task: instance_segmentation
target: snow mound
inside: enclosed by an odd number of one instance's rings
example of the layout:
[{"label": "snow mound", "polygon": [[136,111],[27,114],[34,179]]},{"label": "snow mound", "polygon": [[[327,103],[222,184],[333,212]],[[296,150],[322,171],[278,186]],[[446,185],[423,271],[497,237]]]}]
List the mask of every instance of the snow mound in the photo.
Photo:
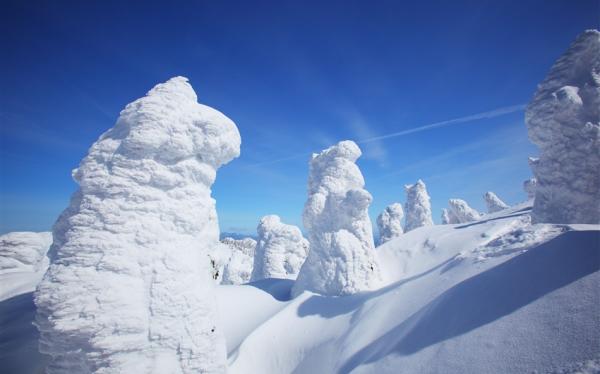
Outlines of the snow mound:
[{"label": "snow mound", "polygon": [[494,192],[489,191],[484,194],[484,199],[486,203],[487,211],[489,213],[493,213],[509,208],[509,206],[500,199]]},{"label": "snow mound", "polygon": [[302,265],[307,257],[309,250],[309,242],[303,237],[299,228],[295,226],[282,223],[280,218],[276,215],[269,215],[262,218],[257,228],[258,237],[251,280],[254,281],[271,278],[288,279],[296,279]]},{"label": "snow mound", "polygon": [[212,373],[225,371],[225,346],[221,329],[216,326],[217,311],[208,255],[211,246],[218,244],[219,230],[214,198],[210,194],[218,168],[239,155],[240,137],[235,124],[221,112],[197,103],[197,96],[185,77],[177,77],[154,87],[146,96],[127,105],[114,126],[96,141],[73,175],[80,188],[72,197],[70,205],[59,218],[53,229],[54,242],[50,250],[52,262],[34,297],[37,308],[36,324],[40,332],[40,351],[53,357],[47,373],[97,372],[102,373],[127,372]]},{"label": "snow mound", "polygon": [[303,217],[304,227],[307,231],[310,244],[310,251],[306,261],[302,267],[293,289],[294,296],[306,290],[329,295],[341,295],[350,294],[375,287],[379,281],[379,267],[375,259],[372,226],[367,210],[373,198],[364,188],[364,178],[355,162],[362,155],[359,148],[353,141],[343,141],[317,154],[313,154],[310,164],[308,187],[308,198],[304,208]]},{"label": "snow mound", "polygon": [[251,238],[237,239],[226,237],[221,240],[221,242],[229,247],[232,254],[224,268],[222,284],[243,284],[249,282],[252,274],[255,252],[257,241]]},{"label": "snow mound", "polygon": [[52,243],[52,232],[11,232],[0,236],[0,274],[4,274],[12,272],[36,272],[47,269],[48,261],[46,254]]},{"label": "snow mound", "polygon": [[449,199],[449,207],[452,214],[450,216],[450,223],[464,223],[474,221],[479,219],[481,215],[474,209],[469,206],[464,200],[458,199]]},{"label": "snow mound", "polygon": [[406,197],[405,207],[404,209],[406,213],[405,225],[404,230],[407,232],[420,227],[433,225],[433,223],[431,211],[430,198],[427,192],[425,183],[419,179],[414,185],[405,185]]},{"label": "snow mound", "polygon": [[398,203],[394,203],[386,207],[382,213],[377,217],[377,223],[380,235],[380,243],[382,244],[390,240],[403,234],[402,222],[401,221],[404,215],[402,205]]},{"label": "snow mound", "polygon": [[540,149],[539,160],[532,166],[537,183],[533,213],[533,222],[558,223],[600,223],[600,33],[596,30],[588,30],[580,35],[569,48],[556,62],[538,88],[525,113],[529,137]]}]

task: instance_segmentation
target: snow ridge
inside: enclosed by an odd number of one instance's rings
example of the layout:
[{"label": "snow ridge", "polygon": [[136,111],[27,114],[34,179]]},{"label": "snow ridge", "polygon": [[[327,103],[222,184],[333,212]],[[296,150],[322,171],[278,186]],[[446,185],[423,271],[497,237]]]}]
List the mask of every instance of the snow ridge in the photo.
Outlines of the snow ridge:
[{"label": "snow ridge", "polygon": [[54,243],[51,249],[52,263],[36,292],[35,301],[37,308],[36,324],[40,332],[40,351],[53,357],[47,373],[151,373],[222,373],[226,365],[226,350],[221,330],[215,324],[216,318],[214,289],[208,257],[209,247],[218,243],[219,230],[214,198],[210,194],[218,168],[239,155],[240,135],[234,123],[222,113],[197,103],[197,96],[185,77],[177,77],[154,87],[146,96],[127,105],[114,126],[94,143],[73,176],[80,187],[53,228]]}]

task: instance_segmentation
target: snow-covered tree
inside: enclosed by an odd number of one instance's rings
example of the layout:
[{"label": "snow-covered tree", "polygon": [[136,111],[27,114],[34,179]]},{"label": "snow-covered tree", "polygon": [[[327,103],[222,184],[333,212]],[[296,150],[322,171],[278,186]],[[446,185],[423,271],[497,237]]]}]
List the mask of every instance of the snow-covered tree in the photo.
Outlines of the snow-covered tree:
[{"label": "snow-covered tree", "polygon": [[328,295],[346,295],[373,288],[381,280],[380,271],[375,256],[371,222],[367,212],[372,199],[371,195],[364,189],[364,178],[355,162],[361,154],[359,147],[352,141],[343,141],[317,154],[313,154],[310,164],[308,187],[308,199],[304,207],[303,218],[304,226],[308,233],[311,248],[306,261],[302,267],[293,289],[294,296],[306,290]]},{"label": "snow-covered tree", "polygon": [[488,213],[493,213],[509,208],[509,206],[500,199],[494,192],[489,191],[484,194],[484,199],[486,203]]},{"label": "snow-covered tree", "polygon": [[404,215],[402,205],[398,203],[393,203],[385,208],[383,212],[377,217],[377,223],[380,235],[380,243],[382,244],[390,240],[403,234],[402,222],[401,221]]},{"label": "snow-covered tree", "polygon": [[523,184],[523,188],[527,195],[528,199],[533,199],[535,198],[535,194],[537,183],[537,179],[535,178],[531,178],[529,179],[524,181]]},{"label": "snow-covered tree", "polygon": [[0,236],[0,274],[12,272],[43,272],[48,265],[48,259],[46,254],[52,242],[52,234],[49,232],[11,232]]},{"label": "snow-covered tree", "polygon": [[230,247],[231,255],[229,260],[224,269],[223,275],[222,284],[242,284],[250,282],[253,266],[257,241],[251,238],[237,239],[227,237],[221,240],[222,243]]},{"label": "snow-covered tree", "polygon": [[458,221],[450,209],[443,208],[442,210],[441,219],[442,224],[454,224],[458,223]]},{"label": "snow-covered tree", "polygon": [[533,222],[546,223],[584,223],[595,224],[600,223],[600,46],[600,33],[596,30],[588,30],[581,34],[570,47],[555,63],[546,77],[538,87],[533,99],[527,107],[525,116],[530,140],[539,147],[540,156],[533,169],[537,182],[532,216]]},{"label": "snow-covered tree", "polygon": [[296,279],[297,275],[309,252],[309,243],[302,235],[301,230],[296,226],[282,223],[280,217],[276,215],[267,215],[261,219],[257,229],[258,239],[254,259],[254,264],[251,279],[253,281],[270,278],[291,279]]},{"label": "snow-covered tree", "polygon": [[429,226],[433,225],[432,215],[431,211],[430,198],[427,192],[425,183],[419,179],[414,185],[405,185],[406,197],[406,201],[404,206],[404,210],[406,214],[404,231],[407,232],[423,226]]},{"label": "snow-covered tree", "polygon": [[458,199],[449,199],[449,206],[451,214],[451,221],[457,221],[455,223],[462,223],[471,222],[479,219],[481,216],[479,212],[469,206],[464,200]]},{"label": "snow-covered tree", "polygon": [[40,351],[51,356],[47,373],[223,373],[226,368],[226,351],[221,329],[216,324],[214,287],[208,255],[208,247],[218,242],[219,231],[215,202],[211,197],[211,189],[218,168],[239,155],[240,137],[235,124],[219,111],[197,103],[196,94],[185,78],[177,77],[154,87],[146,96],[131,103],[122,111],[116,124],[95,142],[73,175],[80,188],[53,228],[54,242],[51,251],[52,262],[35,295],[37,309],[36,324],[40,332]]}]

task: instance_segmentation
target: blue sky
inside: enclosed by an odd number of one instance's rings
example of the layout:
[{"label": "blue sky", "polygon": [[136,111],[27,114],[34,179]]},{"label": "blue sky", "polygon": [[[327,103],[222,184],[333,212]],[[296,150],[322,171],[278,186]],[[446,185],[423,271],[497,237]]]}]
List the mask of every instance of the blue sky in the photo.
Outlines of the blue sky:
[{"label": "blue sky", "polygon": [[[219,109],[236,122],[242,135],[242,156],[220,170],[213,190],[223,231],[253,233],[261,215],[278,213],[284,221],[300,225],[305,197],[309,155],[343,139],[363,140],[443,121],[527,103],[550,66],[582,30],[598,27],[600,8],[599,1],[310,1],[211,1],[129,2],[3,1],[0,16],[0,39],[3,53],[0,59],[0,233],[17,230],[48,230],[76,187],[69,174],[100,134],[113,125],[121,109],[156,84],[176,75],[188,76],[201,102]],[[490,189],[511,204],[524,200],[521,183],[530,176],[526,157],[537,152],[527,139],[523,110],[360,144],[364,154],[359,163],[374,201],[369,211],[373,218],[389,203],[405,201],[403,185],[421,178],[427,183],[436,221],[449,198],[465,198],[473,207],[483,210],[482,194]]]}]

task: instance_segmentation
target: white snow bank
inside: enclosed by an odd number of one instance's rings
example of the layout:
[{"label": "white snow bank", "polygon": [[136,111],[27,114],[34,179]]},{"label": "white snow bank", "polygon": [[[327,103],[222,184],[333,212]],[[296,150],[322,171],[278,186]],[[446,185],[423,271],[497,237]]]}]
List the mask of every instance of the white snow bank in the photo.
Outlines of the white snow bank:
[{"label": "white snow bank", "polygon": [[449,207],[452,214],[450,220],[453,223],[464,223],[473,221],[478,220],[481,216],[479,212],[469,206],[464,200],[458,199],[449,199]]},{"label": "white snow bank", "polygon": [[37,272],[41,270],[45,271],[48,264],[48,260],[46,254],[52,243],[52,232],[11,232],[0,236],[0,274],[5,274],[11,272]]},{"label": "white snow bank", "polygon": [[221,240],[222,243],[230,247],[231,255],[227,263],[224,268],[222,284],[243,284],[249,282],[252,274],[255,252],[257,241],[251,238],[237,239],[226,237]]},{"label": "white snow bank", "polygon": [[398,203],[394,203],[386,207],[382,213],[377,217],[377,223],[380,236],[380,245],[390,240],[403,234],[402,219],[404,215],[402,205]]},{"label": "white snow bank", "polygon": [[540,155],[533,168],[537,183],[533,213],[534,222],[559,223],[600,223],[600,33],[596,30],[588,30],[580,35],[552,67],[544,80],[539,85],[533,99],[526,109],[526,120],[530,140],[539,147]]},{"label": "white snow bank", "polygon": [[317,154],[313,154],[310,164],[308,187],[308,198],[304,208],[303,217],[304,227],[307,231],[310,244],[310,251],[306,261],[302,267],[292,293],[297,295],[306,290],[329,295],[341,295],[350,294],[375,287],[379,281],[379,268],[375,258],[372,228],[367,210],[373,198],[364,188],[364,178],[355,162],[362,155],[359,148],[353,141],[343,141]]},{"label": "white snow bank", "polygon": [[296,279],[301,267],[305,260],[309,250],[309,243],[302,235],[300,229],[296,226],[282,223],[280,218],[276,215],[269,215],[262,218],[257,228],[258,239],[254,259],[254,263],[251,280],[255,281],[263,279],[275,278],[284,279]]},{"label": "white snow bank", "polygon": [[489,191],[484,194],[484,199],[486,203],[487,211],[489,213],[493,213],[509,208],[509,206],[500,199],[494,192]]},{"label": "white snow bank", "polygon": [[217,325],[217,311],[208,252],[212,246],[218,244],[219,227],[211,188],[218,168],[239,155],[240,137],[235,124],[221,112],[197,103],[196,95],[186,78],[177,77],[155,87],[144,97],[126,106],[114,127],[101,136],[72,175],[81,188],[73,195],[70,205],[59,218],[53,230],[54,242],[50,250],[52,263],[36,292],[37,315],[36,323],[40,332],[40,350],[53,357],[47,373],[98,372],[166,372],[171,373],[224,372],[226,351],[221,329]]},{"label": "white snow bank", "polygon": [[425,183],[419,179],[414,185],[405,185],[406,196],[406,200],[404,208],[406,215],[404,231],[407,232],[420,227],[433,225],[433,223],[431,211],[430,198],[427,192]]}]

